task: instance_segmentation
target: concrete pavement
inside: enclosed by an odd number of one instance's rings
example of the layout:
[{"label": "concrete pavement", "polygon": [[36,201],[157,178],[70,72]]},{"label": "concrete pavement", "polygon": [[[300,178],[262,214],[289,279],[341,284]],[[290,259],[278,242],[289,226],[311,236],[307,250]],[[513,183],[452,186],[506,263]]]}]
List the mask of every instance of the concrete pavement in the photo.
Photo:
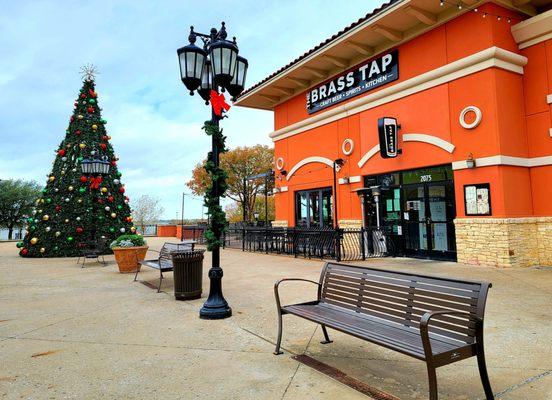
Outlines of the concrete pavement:
[{"label": "concrete pavement", "polygon": [[[272,356],[276,330],[276,316],[272,288],[274,281],[282,277],[318,278],[322,264],[321,260],[308,260],[227,250],[222,253],[225,295],[235,312],[232,318],[220,321],[206,321],[198,319],[198,311],[208,293],[208,252],[205,262],[203,299],[186,302],[175,301],[172,295],[172,274],[168,273],[160,294],[145,285],[132,282],[133,275],[120,275],[111,255],[107,268],[92,263],[83,270],[75,264],[75,259],[20,259],[13,243],[0,243],[0,399],[143,399],[368,399],[364,395],[292,359],[293,354],[307,354],[371,386],[403,399],[427,399],[427,381],[424,363],[330,330],[334,344],[319,345],[323,333],[312,323],[290,316],[284,319],[284,356]],[[493,285],[488,301],[485,338],[489,372],[494,391],[500,399],[552,399],[552,268],[506,269],[466,266],[453,263],[388,258],[365,262],[383,268],[421,271],[437,275],[491,281]],[[483,395],[475,358],[438,369],[440,399],[482,399]],[[282,288],[283,302],[292,302],[314,298],[316,289],[308,284],[294,283]],[[138,278],[156,284],[156,271],[145,269]],[[148,241],[152,248],[159,248],[165,240],[151,237]]]}]

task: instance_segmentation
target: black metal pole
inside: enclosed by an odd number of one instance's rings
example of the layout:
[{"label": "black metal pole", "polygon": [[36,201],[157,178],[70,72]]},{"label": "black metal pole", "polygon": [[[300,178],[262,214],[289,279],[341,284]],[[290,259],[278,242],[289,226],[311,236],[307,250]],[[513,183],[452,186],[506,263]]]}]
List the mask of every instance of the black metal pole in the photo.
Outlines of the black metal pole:
[{"label": "black metal pole", "polygon": [[184,239],[184,209],[185,193],[182,193],[182,198],[181,217],[181,241],[185,240]]},{"label": "black metal pole", "polygon": [[247,223],[247,207],[248,203],[247,198],[248,193],[247,192],[247,178],[244,177],[243,182],[244,191],[243,194],[243,205],[242,203],[243,209],[243,219],[244,227]]},{"label": "black metal pole", "polygon": [[269,176],[265,175],[265,227],[268,227],[268,177]]},{"label": "black metal pole", "polygon": [[[200,318],[205,319],[221,319],[231,317],[232,311],[224,297],[222,291],[222,283],[223,271],[220,265],[220,247],[217,245],[212,248],[212,265],[208,274],[210,281],[210,290],[208,299],[200,310]],[[218,167],[220,159],[218,144],[214,134],[212,137],[212,160],[215,166]],[[215,204],[220,205],[220,190],[215,180],[213,187],[213,191],[216,199]],[[219,118],[212,109],[212,117],[211,122],[219,127]],[[216,238],[220,239],[221,235],[220,232],[216,231]]]},{"label": "black metal pole", "polygon": [[334,217],[335,221],[334,222],[334,226],[337,230],[339,226],[338,221],[338,202],[337,197],[338,197],[337,192],[337,188],[336,167],[336,163],[334,160],[333,165],[333,179],[334,209]]}]

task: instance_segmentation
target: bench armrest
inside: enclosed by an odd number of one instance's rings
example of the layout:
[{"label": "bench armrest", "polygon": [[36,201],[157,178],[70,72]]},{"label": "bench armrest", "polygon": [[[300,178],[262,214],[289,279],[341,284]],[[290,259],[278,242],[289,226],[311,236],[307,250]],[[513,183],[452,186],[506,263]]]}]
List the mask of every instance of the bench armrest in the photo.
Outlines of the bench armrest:
[{"label": "bench armrest", "polygon": [[456,315],[467,316],[471,319],[475,319],[476,323],[475,329],[477,334],[483,326],[483,320],[479,317],[475,316],[468,312],[448,310],[437,310],[425,313],[420,320],[420,331],[425,354],[427,359],[433,356],[430,340],[429,333],[429,327],[431,319],[436,316],[443,315]]},{"label": "bench armrest", "polygon": [[282,282],[289,281],[299,281],[312,283],[317,285],[318,287],[318,293],[317,298],[320,299],[320,293],[321,287],[320,283],[312,280],[300,278],[285,278],[277,281],[274,286],[274,291],[276,302],[276,304],[279,311],[281,309],[281,305],[279,293],[279,286]]}]

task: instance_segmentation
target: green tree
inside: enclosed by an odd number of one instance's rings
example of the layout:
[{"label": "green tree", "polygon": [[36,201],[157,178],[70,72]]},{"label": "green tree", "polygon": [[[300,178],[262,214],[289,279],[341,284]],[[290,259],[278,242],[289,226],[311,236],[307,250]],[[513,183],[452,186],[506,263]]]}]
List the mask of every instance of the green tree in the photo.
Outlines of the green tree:
[{"label": "green tree", "polygon": [[[122,233],[134,233],[136,229],[132,224],[131,212],[117,165],[117,159],[105,128],[107,121],[102,118],[93,76],[89,74],[85,79],[74,105],[74,109],[64,138],[57,149],[57,155],[45,187],[36,203],[36,213],[28,219],[28,231],[23,241],[18,244],[21,256],[32,257],[66,257],[79,255],[84,242],[101,239],[112,241]],[[102,175],[89,175],[81,172],[84,159],[91,160],[97,159],[109,163],[109,172]]]},{"label": "green tree", "polygon": [[34,204],[36,199],[40,194],[40,186],[35,181],[11,180],[2,180],[0,183],[0,227],[8,228],[8,239],[12,239],[13,235],[13,231],[15,227],[21,227],[24,223],[25,219],[29,217],[32,213]]},{"label": "green tree", "polygon": [[[228,177],[227,182],[229,186],[225,196],[238,203],[237,206],[242,211],[245,198],[247,202],[248,220],[252,221],[257,197],[264,194],[264,179],[249,180],[247,184],[247,199],[244,195],[244,187],[243,182],[245,178],[273,170],[273,163],[274,153],[273,149],[265,145],[256,145],[252,146],[238,147],[225,153],[221,154],[220,163],[222,169],[227,173]],[[205,169],[205,160],[201,163],[197,164],[192,173],[192,177],[187,185],[195,195],[204,196],[209,183],[209,177]],[[271,183],[269,183],[269,190],[272,189]]]}]

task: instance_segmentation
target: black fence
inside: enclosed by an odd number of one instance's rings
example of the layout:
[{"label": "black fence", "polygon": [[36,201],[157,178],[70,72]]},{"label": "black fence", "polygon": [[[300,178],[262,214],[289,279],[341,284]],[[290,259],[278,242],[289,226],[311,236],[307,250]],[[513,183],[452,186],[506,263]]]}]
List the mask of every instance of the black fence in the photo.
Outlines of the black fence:
[{"label": "black fence", "polygon": [[[395,254],[393,243],[384,230],[372,228],[350,229],[320,229],[261,227],[234,227],[229,227],[224,237],[224,246],[245,251],[292,255],[297,257],[334,259],[340,261],[364,260],[368,258],[383,257]],[[186,228],[190,231],[185,233],[185,238],[194,238],[200,243],[204,242],[203,233],[204,227],[199,228]]]}]

